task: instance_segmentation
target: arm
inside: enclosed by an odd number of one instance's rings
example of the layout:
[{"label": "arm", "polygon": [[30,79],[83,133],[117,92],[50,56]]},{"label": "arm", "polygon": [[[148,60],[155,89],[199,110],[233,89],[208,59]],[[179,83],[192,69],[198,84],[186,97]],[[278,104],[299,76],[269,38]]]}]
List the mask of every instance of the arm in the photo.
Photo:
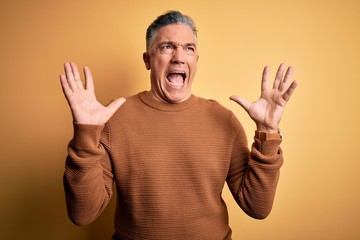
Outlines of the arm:
[{"label": "arm", "polygon": [[[280,121],[286,104],[297,86],[298,82],[294,81],[289,85],[291,76],[293,72],[293,68],[289,67],[284,75],[285,69],[285,65],[281,64],[278,69],[272,89],[269,88],[269,67],[265,67],[263,72],[261,88],[261,97],[256,101],[251,103],[244,99],[238,96],[233,96],[229,98],[243,107],[256,124],[257,130],[254,143],[248,156],[245,156],[246,152],[242,146],[247,145],[245,133],[241,126],[234,144],[233,156],[227,181],[230,189],[234,197],[242,209],[252,217],[261,219],[266,217],[270,213],[274,198],[279,175],[280,168],[283,162],[282,152],[280,148],[281,138],[278,132]],[[273,136],[271,139],[260,139],[260,134],[269,134]]]},{"label": "arm", "polygon": [[110,159],[107,153],[106,149],[108,145],[107,129],[104,125],[121,105],[125,102],[124,98],[117,99],[106,107],[100,104],[97,100],[94,91],[93,79],[89,68],[84,67],[85,79],[85,89],[82,83],[77,67],[74,63],[64,63],[65,74],[60,75],[61,84],[65,96],[69,104],[72,113],[74,125],[74,136],[69,144],[64,176],[64,186],[69,217],[75,224],[82,225],[90,223],[98,217],[106,206],[110,199],[112,194],[112,184],[113,178]]},{"label": "arm", "polygon": [[106,150],[107,146],[106,138],[107,128],[102,125],[87,125],[74,123],[74,136],[68,146],[68,156],[66,160],[64,176],[63,180],[67,207],[69,217],[76,225],[85,225],[90,223],[96,219],[103,211],[109,202],[112,196],[112,188],[113,178],[111,162]]},{"label": "arm", "polygon": [[281,140],[260,141],[256,137],[251,148],[251,152],[249,152],[246,135],[243,129],[236,119],[238,126],[237,135],[233,143],[233,148],[231,158],[231,162],[227,180],[227,183],[234,198],[243,211],[253,218],[259,219],[263,219],[267,217],[271,211],[275,194],[281,166],[283,162],[282,150],[279,147]]}]

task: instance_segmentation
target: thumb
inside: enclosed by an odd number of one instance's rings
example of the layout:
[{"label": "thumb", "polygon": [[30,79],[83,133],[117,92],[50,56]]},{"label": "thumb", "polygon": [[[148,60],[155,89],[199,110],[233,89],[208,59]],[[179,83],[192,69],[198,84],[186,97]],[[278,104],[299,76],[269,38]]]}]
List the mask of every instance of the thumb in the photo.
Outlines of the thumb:
[{"label": "thumb", "polygon": [[251,103],[245,99],[239,96],[231,96],[230,99],[231,100],[237,103],[242,107],[244,108],[244,110],[248,112],[248,111],[250,107]]},{"label": "thumb", "polygon": [[119,98],[115,100],[110,103],[107,107],[111,115],[113,115],[122,105],[123,104],[125,103],[126,99],[124,98]]}]

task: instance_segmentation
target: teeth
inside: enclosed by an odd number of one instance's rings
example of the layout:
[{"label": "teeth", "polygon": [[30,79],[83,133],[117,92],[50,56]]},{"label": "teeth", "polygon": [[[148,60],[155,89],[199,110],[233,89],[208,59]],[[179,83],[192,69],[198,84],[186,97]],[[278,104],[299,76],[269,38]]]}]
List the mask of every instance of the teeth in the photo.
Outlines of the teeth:
[{"label": "teeth", "polygon": [[[168,77],[171,77],[169,78],[168,79],[168,84],[173,87],[176,88],[182,88],[184,84],[186,76],[186,73],[183,71],[173,70],[168,72]],[[177,78],[175,76],[171,76],[169,75],[174,75],[176,74],[181,75],[182,79],[182,81],[181,82],[179,78]]]},{"label": "teeth", "polygon": [[172,71],[169,73],[174,74],[179,74],[186,75],[185,72],[177,71]]},{"label": "teeth", "polygon": [[174,87],[179,87],[183,86],[183,83],[176,84],[171,82],[169,82],[170,85]]}]

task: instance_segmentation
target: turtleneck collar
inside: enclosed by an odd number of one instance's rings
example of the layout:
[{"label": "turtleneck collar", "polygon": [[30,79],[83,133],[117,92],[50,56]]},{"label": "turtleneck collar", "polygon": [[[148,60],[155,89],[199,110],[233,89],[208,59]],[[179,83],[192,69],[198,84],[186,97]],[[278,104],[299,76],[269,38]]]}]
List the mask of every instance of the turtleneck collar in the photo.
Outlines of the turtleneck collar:
[{"label": "turtleneck collar", "polygon": [[152,108],[156,109],[160,111],[172,112],[183,111],[191,107],[197,98],[192,94],[188,99],[182,102],[178,103],[168,103],[162,102],[154,98],[148,91],[145,91],[138,94],[138,95],[141,101],[148,106]]}]

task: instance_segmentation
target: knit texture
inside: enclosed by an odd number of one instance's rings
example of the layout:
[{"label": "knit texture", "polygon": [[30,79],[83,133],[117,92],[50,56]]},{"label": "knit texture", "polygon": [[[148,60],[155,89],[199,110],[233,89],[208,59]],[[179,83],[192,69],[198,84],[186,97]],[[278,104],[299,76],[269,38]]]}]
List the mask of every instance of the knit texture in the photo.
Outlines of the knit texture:
[{"label": "knit texture", "polygon": [[227,208],[221,196],[222,190],[226,181],[236,201],[247,214],[255,218],[265,218],[271,211],[280,169],[283,162],[280,141],[270,141],[262,142],[256,139],[250,152],[243,128],[232,112],[223,107],[215,101],[192,96],[186,101],[176,104],[168,104],[156,101],[145,91],[129,98],[104,126],[74,124],[74,136],[69,145],[64,177],[64,184],[69,217],[76,225],[84,225],[92,222],[100,215],[112,197],[112,185],[115,181],[117,193],[117,206],[115,216],[115,233],[113,239],[144,239],[148,240],[177,239],[203,239],[212,240],[231,239],[231,230],[229,226]]}]

